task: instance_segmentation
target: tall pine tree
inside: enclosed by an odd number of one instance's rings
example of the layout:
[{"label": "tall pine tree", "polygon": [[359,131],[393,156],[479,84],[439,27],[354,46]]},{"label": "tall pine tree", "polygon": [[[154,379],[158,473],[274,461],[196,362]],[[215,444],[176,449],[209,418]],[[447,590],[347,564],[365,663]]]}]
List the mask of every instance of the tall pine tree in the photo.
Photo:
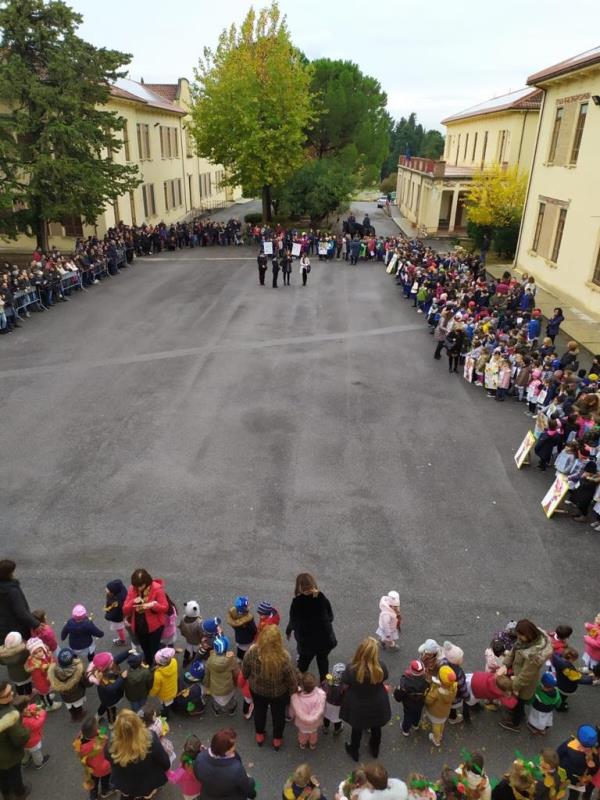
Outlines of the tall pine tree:
[{"label": "tall pine tree", "polygon": [[139,184],[136,168],[115,163],[110,156],[122,146],[115,133],[123,129],[124,121],[116,112],[108,111],[105,106],[110,94],[110,84],[124,74],[122,68],[131,61],[128,54],[92,46],[75,34],[83,18],[60,0],[4,0],[0,6],[0,234],[14,239],[20,233],[35,234],[39,247],[47,246],[47,222],[77,215],[92,224],[106,205]]}]

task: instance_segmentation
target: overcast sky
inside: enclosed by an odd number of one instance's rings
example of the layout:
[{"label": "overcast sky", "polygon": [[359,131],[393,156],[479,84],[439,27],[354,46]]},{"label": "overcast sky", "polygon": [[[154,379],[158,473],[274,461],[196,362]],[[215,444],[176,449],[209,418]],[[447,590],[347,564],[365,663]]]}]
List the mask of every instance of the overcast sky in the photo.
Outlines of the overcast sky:
[{"label": "overcast sky", "polygon": [[[389,111],[396,118],[414,111],[427,127],[438,127],[442,118],[484,100],[522,87],[531,73],[600,44],[600,0],[504,0],[498,4],[487,0],[426,0],[420,3],[397,0],[280,0],[280,7],[286,15],[293,42],[310,58],[325,57],[355,61],[364,73],[377,77],[387,94]],[[242,20],[251,2],[244,0],[66,0],[85,17],[79,33],[92,43],[126,51],[133,55],[129,76],[137,81],[142,77],[148,82],[174,82],[180,75],[193,79],[193,69],[204,46],[214,46],[221,29]],[[268,3],[255,3],[255,8]]]}]

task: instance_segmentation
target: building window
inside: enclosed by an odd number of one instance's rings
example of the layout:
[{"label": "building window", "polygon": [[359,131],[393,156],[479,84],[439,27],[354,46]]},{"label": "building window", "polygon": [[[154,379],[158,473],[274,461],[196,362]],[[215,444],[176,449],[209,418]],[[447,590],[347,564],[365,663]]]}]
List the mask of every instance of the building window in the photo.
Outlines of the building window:
[{"label": "building window", "polygon": [[444,151],[444,155],[447,159],[450,153],[452,137],[451,135],[447,135],[446,138]]},{"label": "building window", "polygon": [[539,203],[538,214],[534,236],[532,246],[532,251],[537,252],[538,247],[542,229],[545,211],[545,203]]},{"label": "building window", "polygon": [[455,166],[458,162],[460,147],[461,134],[458,134],[458,137],[456,151],[455,164]]},{"label": "building window", "polygon": [[138,123],[137,126],[137,133],[138,149],[140,161],[146,160],[150,160],[151,156],[150,143],[150,132],[149,125]]},{"label": "building window", "polygon": [[144,210],[144,214],[146,218],[156,215],[156,208],[154,188],[154,184],[144,184],[142,187],[142,193]]},{"label": "building window", "polygon": [[592,280],[593,283],[600,286],[600,249],[599,247],[597,258],[593,275]]},{"label": "building window", "polygon": [[565,208],[561,208],[559,214],[557,226],[551,258],[550,260],[555,263],[557,262],[560,250],[564,228],[566,219],[567,211]]},{"label": "building window", "polygon": [[467,155],[469,136],[468,132],[465,137],[463,160],[466,161]]},{"label": "building window", "polygon": [[123,140],[124,156],[126,161],[128,162],[131,160],[130,151],[129,139],[128,124],[126,120],[122,131],[123,135]]},{"label": "building window", "polygon": [[508,143],[509,135],[509,130],[500,130],[498,136],[498,149],[497,160],[501,165],[506,159],[506,152]]},{"label": "building window", "polygon": [[194,145],[192,135],[190,130],[187,126],[185,129],[186,157],[187,158],[191,158],[194,154]]},{"label": "building window", "polygon": [[479,132],[475,132],[474,137],[471,162],[472,161],[473,163],[475,161],[477,145],[478,133]]},{"label": "building window", "polygon": [[570,162],[572,164],[576,164],[578,157],[588,109],[588,103],[581,103],[577,120],[574,139],[571,153]]},{"label": "building window", "polygon": [[190,208],[193,208],[193,194],[192,175],[188,173],[188,192],[189,198]]},{"label": "building window", "polygon": [[177,127],[160,125],[160,132],[161,154],[162,159],[169,158],[178,158],[179,154],[178,141],[178,131]]},{"label": "building window", "polygon": [[163,186],[164,190],[165,208],[168,211],[174,208],[182,205],[182,188],[181,179],[171,179],[164,182]]},{"label": "building window", "polygon": [[549,152],[548,157],[548,162],[553,163],[556,153],[557,145],[560,132],[561,124],[564,113],[564,107],[559,107],[556,111]]},{"label": "building window", "polygon": [[136,226],[137,222],[136,219],[135,196],[133,191],[130,191],[129,194],[130,206],[132,225]]},{"label": "building window", "polygon": [[79,237],[83,235],[83,228],[81,218],[75,215],[71,215],[62,219],[62,225],[64,228],[64,235],[67,237]]},{"label": "building window", "polygon": [[488,138],[488,131],[485,131],[484,136],[482,150],[481,165],[484,167],[487,148]]}]

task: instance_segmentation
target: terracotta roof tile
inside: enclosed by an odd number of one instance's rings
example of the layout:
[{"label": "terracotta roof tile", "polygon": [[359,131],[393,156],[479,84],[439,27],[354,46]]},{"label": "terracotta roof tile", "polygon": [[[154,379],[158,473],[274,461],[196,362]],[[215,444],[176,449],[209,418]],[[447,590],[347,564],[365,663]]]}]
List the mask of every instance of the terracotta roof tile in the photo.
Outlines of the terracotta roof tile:
[{"label": "terracotta roof tile", "polygon": [[120,97],[185,117],[186,112],[180,108],[171,101],[150,88],[151,85],[140,83],[127,78],[119,78],[111,88],[111,93],[116,97]]},{"label": "terracotta roof tile", "polygon": [[144,85],[152,91],[171,102],[175,102],[177,98],[178,84],[165,84],[145,83]]}]

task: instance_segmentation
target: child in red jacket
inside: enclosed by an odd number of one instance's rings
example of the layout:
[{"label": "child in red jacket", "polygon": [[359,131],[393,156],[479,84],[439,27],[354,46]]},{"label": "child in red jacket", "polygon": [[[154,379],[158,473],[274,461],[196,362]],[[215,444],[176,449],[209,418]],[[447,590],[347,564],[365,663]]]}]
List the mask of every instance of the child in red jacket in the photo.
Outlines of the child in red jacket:
[{"label": "child in red jacket", "polygon": [[108,733],[106,729],[99,729],[95,717],[90,716],[83,722],[80,734],[73,743],[73,748],[78,755],[84,768],[84,788],[89,789],[89,800],[96,800],[100,797],[108,797],[111,792],[110,780],[111,770],[111,765],[105,756],[105,747],[108,741]]},{"label": "child in red jacket", "polygon": [[50,693],[51,689],[51,685],[48,676],[48,670],[54,659],[48,648],[39,637],[32,637],[26,642],[26,646],[29,652],[29,656],[24,666],[26,671],[31,675],[31,679],[34,687],[40,696],[44,705],[47,710],[54,711],[61,707],[62,703],[54,700],[54,696]]},{"label": "child in red jacket", "polygon": [[[46,710],[34,703],[28,703],[26,698],[22,698],[23,709],[21,715],[21,721],[24,727],[28,729],[30,736],[24,747],[25,751],[25,757],[23,764],[32,763],[35,769],[41,769],[48,761],[51,756],[42,754],[42,736],[47,714]],[[18,700],[16,704],[18,708]]]}]

